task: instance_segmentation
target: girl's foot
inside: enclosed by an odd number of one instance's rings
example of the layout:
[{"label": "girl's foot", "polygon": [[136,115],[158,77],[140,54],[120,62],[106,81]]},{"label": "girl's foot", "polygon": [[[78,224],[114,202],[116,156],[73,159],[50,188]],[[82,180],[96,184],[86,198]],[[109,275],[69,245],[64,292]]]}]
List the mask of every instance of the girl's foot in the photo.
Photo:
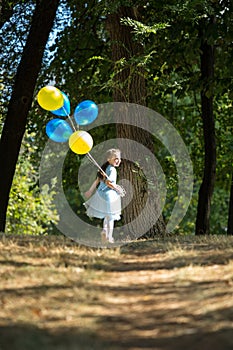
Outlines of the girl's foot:
[{"label": "girl's foot", "polygon": [[113,237],[109,237],[108,241],[111,243],[114,243],[114,238]]},{"label": "girl's foot", "polygon": [[106,232],[103,230],[101,233],[101,237],[102,241],[106,241],[107,239]]}]

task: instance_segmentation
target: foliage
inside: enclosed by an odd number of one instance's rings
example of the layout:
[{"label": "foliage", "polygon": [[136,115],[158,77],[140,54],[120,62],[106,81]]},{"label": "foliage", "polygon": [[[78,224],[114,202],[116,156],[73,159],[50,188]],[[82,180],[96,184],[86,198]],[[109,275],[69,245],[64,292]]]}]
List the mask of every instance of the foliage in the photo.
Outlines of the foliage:
[{"label": "foliage", "polygon": [[[232,22],[230,22],[230,9],[232,5],[227,1],[221,3],[210,1],[197,1],[178,2],[170,1],[162,7],[160,2],[147,7],[150,11],[150,21],[145,21],[144,30],[141,23],[137,30],[144,44],[147,54],[150,58],[147,65],[147,79],[149,95],[148,100],[148,105],[168,118],[181,134],[189,150],[193,161],[195,178],[195,183],[193,197],[188,213],[182,223],[185,231],[189,231],[195,219],[195,209],[200,180],[202,175],[204,154],[203,149],[202,122],[200,116],[200,102],[199,93],[203,83],[200,79],[200,64],[199,60],[200,52],[200,40],[198,36],[198,28],[203,25],[203,19],[212,16],[216,16],[216,28],[205,33],[207,39],[216,46],[216,73],[215,80],[208,90],[214,90],[215,96],[215,112],[217,135],[218,166],[217,171],[217,183],[213,200],[211,221],[212,227],[212,232],[225,232],[229,191],[229,181],[231,173],[232,160],[228,145],[229,134],[232,133],[232,105],[230,100],[232,79],[232,65],[225,66],[224,61],[228,61],[232,56],[232,40],[228,37],[232,30]],[[173,194],[167,202],[164,212],[166,214],[172,206],[176,197],[177,182],[168,180],[174,186],[168,186],[169,191]],[[162,21],[168,25],[163,29],[153,33],[154,24]],[[218,218],[216,208],[218,204],[224,212],[223,218]],[[174,179],[173,172],[169,172],[168,179]],[[226,190],[222,190],[219,186],[219,180]],[[163,151],[158,150],[159,154],[163,159]],[[134,31],[137,23],[131,23]],[[226,177],[222,176],[224,167]],[[229,38],[223,42],[223,37]],[[151,27],[147,26],[151,20]],[[164,169],[169,169],[165,164]],[[179,226],[179,231],[184,229]],[[162,164],[166,163],[162,159]]]},{"label": "foliage", "polygon": [[5,110],[9,101],[13,86],[16,73],[24,47],[26,40],[30,27],[32,16],[33,11],[35,6],[33,1],[28,1],[25,3],[21,1],[15,5],[12,11],[12,15],[8,21],[4,25],[0,30],[0,45],[5,48],[1,52],[0,60],[1,60],[1,72],[0,82],[1,90],[0,103],[1,109],[4,108]]},{"label": "foliage", "polygon": [[36,152],[35,145],[33,145],[32,140],[35,136],[35,134],[26,136],[24,140],[19,160],[16,168],[16,172],[11,190],[7,216],[7,223],[6,232],[10,233],[39,235],[52,232],[53,228],[53,223],[56,223],[58,219],[52,200],[53,200],[54,191],[49,189],[49,187],[45,185],[40,192],[40,190],[38,183],[38,173],[33,165],[32,158],[33,152]]}]

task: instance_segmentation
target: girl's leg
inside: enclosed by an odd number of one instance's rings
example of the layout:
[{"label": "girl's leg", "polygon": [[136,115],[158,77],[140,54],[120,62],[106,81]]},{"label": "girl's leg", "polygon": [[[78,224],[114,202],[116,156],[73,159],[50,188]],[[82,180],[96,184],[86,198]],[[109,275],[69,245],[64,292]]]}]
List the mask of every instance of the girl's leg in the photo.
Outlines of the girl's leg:
[{"label": "girl's leg", "polygon": [[106,234],[106,240],[107,238],[110,242],[114,242],[113,235],[114,224],[114,220],[110,219],[109,216],[107,216],[104,218],[103,225],[103,234]]},{"label": "girl's leg", "polygon": [[114,241],[113,237],[114,221],[113,219],[108,219],[108,238],[109,242],[113,243]]},{"label": "girl's leg", "polygon": [[101,237],[104,242],[107,238],[108,240],[108,221],[106,216],[103,221],[103,229],[101,233]]},{"label": "girl's leg", "polygon": [[106,234],[107,236],[108,226],[108,222],[107,217],[105,217],[103,223],[103,230]]}]

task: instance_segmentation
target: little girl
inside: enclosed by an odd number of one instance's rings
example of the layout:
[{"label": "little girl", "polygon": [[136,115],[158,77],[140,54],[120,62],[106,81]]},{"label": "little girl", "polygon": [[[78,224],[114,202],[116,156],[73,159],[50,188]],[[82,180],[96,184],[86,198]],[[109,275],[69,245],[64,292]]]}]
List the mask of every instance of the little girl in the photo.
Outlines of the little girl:
[{"label": "little girl", "polygon": [[[86,213],[90,217],[94,217],[103,219],[103,226],[102,237],[106,239],[111,243],[114,243],[113,235],[114,223],[115,220],[120,220],[121,209],[121,205],[120,190],[117,186],[116,182],[117,176],[116,167],[120,166],[121,160],[121,153],[119,149],[111,149],[107,151],[107,161],[101,168],[106,174],[109,177],[107,178],[99,170],[97,174],[97,178],[85,194],[87,198],[91,197],[88,201],[84,204],[87,209]],[[91,196],[97,186],[98,186],[97,190],[93,196]]]}]

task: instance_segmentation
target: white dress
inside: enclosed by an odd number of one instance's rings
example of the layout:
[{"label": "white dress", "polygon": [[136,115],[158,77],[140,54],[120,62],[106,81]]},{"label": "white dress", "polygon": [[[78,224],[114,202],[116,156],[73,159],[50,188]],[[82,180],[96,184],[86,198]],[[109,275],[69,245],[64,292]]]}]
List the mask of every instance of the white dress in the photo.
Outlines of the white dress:
[{"label": "white dress", "polygon": [[[120,220],[121,210],[121,198],[119,194],[115,190],[108,187],[105,183],[101,181],[99,185],[97,190],[91,198],[87,201],[84,204],[87,210],[86,213],[89,217],[93,217],[102,219],[108,216],[112,220]],[[115,167],[108,165],[105,171],[108,176],[109,180],[114,184],[116,184],[117,173]]]}]

